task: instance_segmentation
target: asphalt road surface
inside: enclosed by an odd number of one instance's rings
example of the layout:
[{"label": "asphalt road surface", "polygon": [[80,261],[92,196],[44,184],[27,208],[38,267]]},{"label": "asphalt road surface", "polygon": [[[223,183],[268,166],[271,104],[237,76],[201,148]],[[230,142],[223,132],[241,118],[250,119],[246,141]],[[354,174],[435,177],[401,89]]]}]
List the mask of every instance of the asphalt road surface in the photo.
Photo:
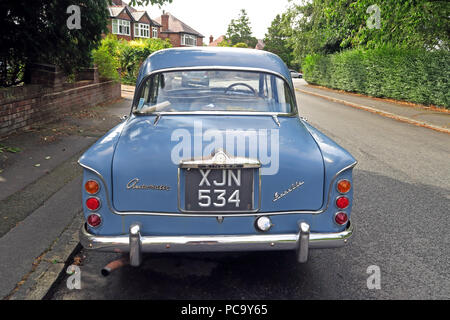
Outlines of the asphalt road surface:
[{"label": "asphalt road surface", "polygon": [[[296,263],[294,252],[266,252],[231,254],[178,254],[146,256],[141,268],[123,267],[105,278],[99,273],[102,267],[118,255],[82,251],[83,262],[81,266],[81,290],[69,290],[66,286],[66,276],[59,284],[53,295],[53,299],[415,299],[450,299],[450,135],[400,122],[319,98],[296,92],[300,111],[309,122],[352,153],[359,163],[354,171],[354,181],[355,195],[352,218],[356,231],[349,245],[341,249],[311,250],[309,263],[300,265]],[[367,282],[371,266],[379,266],[381,288],[368,289]],[[302,80],[295,80],[296,86],[302,85]]]}]

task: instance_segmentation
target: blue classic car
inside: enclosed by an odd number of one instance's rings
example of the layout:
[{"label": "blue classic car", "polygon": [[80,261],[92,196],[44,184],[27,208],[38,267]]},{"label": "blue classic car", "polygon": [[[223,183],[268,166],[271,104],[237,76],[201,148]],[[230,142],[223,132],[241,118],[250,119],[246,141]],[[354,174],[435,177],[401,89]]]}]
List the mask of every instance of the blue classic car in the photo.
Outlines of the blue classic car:
[{"label": "blue classic car", "polygon": [[[148,57],[141,68],[129,117],[99,140],[80,158],[79,163],[85,170],[82,191],[85,222],[80,231],[80,242],[86,249],[124,253],[133,267],[141,264],[142,253],[164,252],[296,250],[297,262],[307,262],[309,248],[333,248],[345,245],[353,232],[350,217],[353,196],[352,171],[357,162],[350,154],[299,116],[290,72],[279,57],[267,52],[249,49],[196,47],[161,50]],[[183,86],[183,79],[194,78],[201,73],[208,81],[207,85]]]}]

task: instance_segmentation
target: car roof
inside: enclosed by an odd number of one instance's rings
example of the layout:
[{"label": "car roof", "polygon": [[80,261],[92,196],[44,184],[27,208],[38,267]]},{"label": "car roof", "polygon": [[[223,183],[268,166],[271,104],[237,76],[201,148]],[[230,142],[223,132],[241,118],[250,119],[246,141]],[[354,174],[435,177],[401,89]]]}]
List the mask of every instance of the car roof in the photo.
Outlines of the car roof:
[{"label": "car roof", "polygon": [[292,88],[292,84],[289,70],[283,61],[275,54],[265,51],[253,49],[218,47],[185,47],[181,48],[174,48],[157,51],[148,57],[142,65],[137,81],[138,84],[148,75],[159,70],[179,68],[199,68],[203,67],[208,68],[215,67],[220,68],[241,69],[245,68],[263,70],[280,75],[286,79]]}]

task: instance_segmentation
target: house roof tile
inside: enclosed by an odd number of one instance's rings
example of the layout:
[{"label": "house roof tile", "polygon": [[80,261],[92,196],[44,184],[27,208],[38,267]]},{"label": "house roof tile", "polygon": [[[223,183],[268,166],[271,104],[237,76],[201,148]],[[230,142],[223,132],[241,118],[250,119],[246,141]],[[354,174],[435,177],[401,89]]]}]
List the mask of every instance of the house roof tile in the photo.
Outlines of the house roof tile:
[{"label": "house roof tile", "polygon": [[123,11],[125,7],[123,6],[109,6],[110,16],[112,17],[116,17]]},{"label": "house roof tile", "polygon": [[134,19],[134,20],[138,21],[144,16],[146,12],[144,11],[136,11],[131,13]]},{"label": "house roof tile", "polygon": [[[169,17],[169,29],[161,32],[185,33],[187,33],[195,35],[203,38],[204,36],[200,33],[177,18],[171,14],[167,12],[166,13]],[[161,17],[159,17],[154,19],[157,23],[161,25]]]},{"label": "house roof tile", "polygon": [[220,36],[215,40],[208,45],[210,46],[218,46],[218,44],[225,40],[225,37],[226,36],[222,35]]}]

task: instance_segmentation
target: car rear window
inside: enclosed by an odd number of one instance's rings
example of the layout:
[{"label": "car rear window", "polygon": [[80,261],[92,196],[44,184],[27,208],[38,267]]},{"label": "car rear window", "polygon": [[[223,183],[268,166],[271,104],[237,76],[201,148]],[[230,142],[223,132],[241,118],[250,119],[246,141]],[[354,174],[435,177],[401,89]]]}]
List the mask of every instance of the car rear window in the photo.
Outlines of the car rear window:
[{"label": "car rear window", "polygon": [[139,99],[134,107],[134,111],[141,113],[168,112],[196,112],[200,111],[243,112],[260,112],[293,113],[295,107],[290,88],[282,78],[272,74],[261,72],[220,70],[191,71],[181,71],[156,73],[146,79],[140,93]]}]

